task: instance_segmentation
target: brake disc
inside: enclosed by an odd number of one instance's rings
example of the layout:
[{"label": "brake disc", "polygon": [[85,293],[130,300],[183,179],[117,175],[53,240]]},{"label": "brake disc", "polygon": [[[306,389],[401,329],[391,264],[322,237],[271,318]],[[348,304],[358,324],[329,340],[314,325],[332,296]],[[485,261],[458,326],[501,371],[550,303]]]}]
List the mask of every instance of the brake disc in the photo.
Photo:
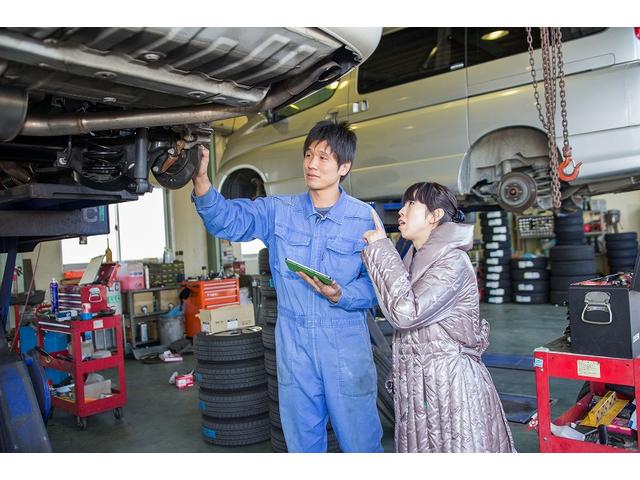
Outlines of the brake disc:
[{"label": "brake disc", "polygon": [[498,195],[497,202],[506,210],[521,213],[534,204],[536,200],[537,190],[536,183],[529,175],[518,172],[510,172],[502,177],[498,187]]},{"label": "brake disc", "polygon": [[188,183],[191,179],[199,166],[200,156],[197,148],[192,148],[187,150],[182,150],[176,157],[165,154],[158,160],[154,162],[151,172],[161,186],[170,189],[179,189]]}]

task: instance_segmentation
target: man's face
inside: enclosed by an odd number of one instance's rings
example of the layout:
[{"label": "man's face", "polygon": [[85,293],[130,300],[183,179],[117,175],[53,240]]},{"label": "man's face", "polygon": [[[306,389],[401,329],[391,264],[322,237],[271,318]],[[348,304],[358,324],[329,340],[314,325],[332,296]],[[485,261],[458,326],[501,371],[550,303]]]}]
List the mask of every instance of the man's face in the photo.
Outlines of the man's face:
[{"label": "man's face", "polygon": [[340,179],[349,172],[350,164],[348,163],[338,166],[338,160],[327,141],[322,141],[315,141],[310,144],[304,155],[304,160],[303,164],[304,168],[305,182],[309,190],[326,190],[339,186]]}]

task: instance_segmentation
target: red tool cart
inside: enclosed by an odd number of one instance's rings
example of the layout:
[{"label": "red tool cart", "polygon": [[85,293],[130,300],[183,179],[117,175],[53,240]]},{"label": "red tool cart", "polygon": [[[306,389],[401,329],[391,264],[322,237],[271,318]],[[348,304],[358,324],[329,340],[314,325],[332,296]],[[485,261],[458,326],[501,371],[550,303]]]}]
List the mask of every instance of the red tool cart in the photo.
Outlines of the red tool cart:
[{"label": "red tool cart", "polygon": [[626,359],[570,353],[566,340],[559,339],[534,351],[534,360],[537,392],[539,448],[541,453],[551,452],[562,453],[602,452],[606,453],[639,452],[638,448],[634,449],[626,449],[555,436],[551,432],[551,417],[549,383],[550,377],[590,381],[590,391],[570,409],[552,422],[556,425],[562,426],[575,422],[585,417],[589,411],[589,404],[594,394],[603,396],[606,392],[605,384],[629,385],[635,389],[635,398],[640,398],[640,358]]},{"label": "red tool cart", "polygon": [[[122,418],[122,408],[126,403],[126,388],[121,315],[114,315],[86,320],[59,322],[54,320],[38,319],[38,347],[43,348],[44,331],[49,331],[69,335],[72,349],[72,356],[68,350],[52,352],[48,355],[40,357],[43,367],[64,371],[72,375],[75,386],[75,401],[61,396],[53,396],[52,405],[76,415],[79,428],[85,429],[87,425],[87,417],[93,415],[111,410],[116,418]],[[111,351],[111,356],[106,358],[88,358],[82,361],[82,334],[106,329],[115,329],[117,351]],[[111,387],[111,394],[105,398],[85,399],[85,375],[90,373],[113,368],[118,368],[118,387]]]}]

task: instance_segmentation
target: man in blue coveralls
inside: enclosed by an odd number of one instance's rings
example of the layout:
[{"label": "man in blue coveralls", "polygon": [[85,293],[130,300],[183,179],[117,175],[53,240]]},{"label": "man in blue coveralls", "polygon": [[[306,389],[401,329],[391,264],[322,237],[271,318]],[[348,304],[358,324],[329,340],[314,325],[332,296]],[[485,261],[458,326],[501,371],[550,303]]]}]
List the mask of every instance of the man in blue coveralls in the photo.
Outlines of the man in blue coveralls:
[{"label": "man in blue coveralls", "polygon": [[[252,201],[244,199],[228,200],[213,188],[207,175],[208,151],[202,147],[200,166],[193,179],[194,186],[193,201],[208,231],[218,237],[236,241],[262,240],[269,249],[270,264],[278,300],[278,317],[276,335],[280,415],[289,452],[325,452],[327,447],[326,423],[330,420],[342,450],[346,452],[381,452],[382,429],[376,406],[376,377],[365,313],[377,303],[372,285],[361,259],[364,232],[375,228],[371,214],[371,207],[345,193],[339,184],[352,167],[357,139],[346,123],[319,122],[309,133],[305,141],[303,168],[308,192],[300,195],[263,197]],[[303,274],[289,271],[284,258],[289,258],[334,278],[332,285],[326,285]]]}]

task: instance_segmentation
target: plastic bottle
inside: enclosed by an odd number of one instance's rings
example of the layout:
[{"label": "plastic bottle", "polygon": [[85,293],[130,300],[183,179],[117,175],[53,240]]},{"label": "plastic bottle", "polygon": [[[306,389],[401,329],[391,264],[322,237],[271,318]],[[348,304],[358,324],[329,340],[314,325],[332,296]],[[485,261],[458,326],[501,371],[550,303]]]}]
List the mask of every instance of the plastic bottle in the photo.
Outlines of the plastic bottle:
[{"label": "plastic bottle", "polygon": [[58,284],[57,279],[53,278],[50,284],[51,304],[51,309],[52,313],[56,313],[57,312],[59,307],[58,304]]}]

